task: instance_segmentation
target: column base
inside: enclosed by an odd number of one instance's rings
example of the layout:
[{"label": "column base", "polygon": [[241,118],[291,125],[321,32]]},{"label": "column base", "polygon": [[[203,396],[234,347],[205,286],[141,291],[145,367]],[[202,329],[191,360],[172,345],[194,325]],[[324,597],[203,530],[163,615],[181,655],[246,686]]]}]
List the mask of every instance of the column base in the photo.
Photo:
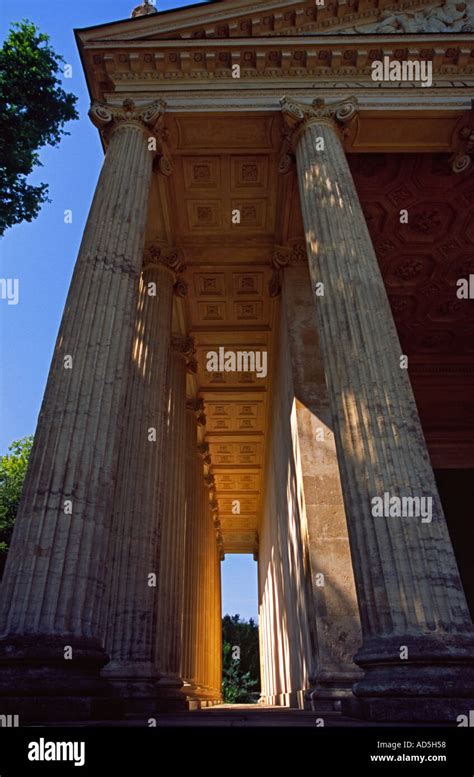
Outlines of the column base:
[{"label": "column base", "polygon": [[474,709],[474,697],[470,699],[462,698],[416,698],[402,697],[380,698],[360,698],[353,697],[341,700],[341,713],[346,716],[372,722],[413,723],[444,723],[448,726],[457,726],[459,716],[464,715],[469,721],[469,712]]},{"label": "column base", "polygon": [[339,711],[341,708],[341,699],[352,697],[352,688],[354,684],[363,677],[363,672],[355,667],[353,671],[322,671],[316,674],[312,679],[312,685],[305,694],[305,710],[320,711]]},{"label": "column base", "polygon": [[100,669],[109,659],[98,640],[78,638],[70,635],[53,636],[41,635],[5,636],[0,639],[0,706],[1,712],[19,714],[21,723],[59,722],[94,719],[101,716],[100,704],[107,687],[100,676]]},{"label": "column base", "polygon": [[156,710],[157,685],[159,676],[152,662],[137,662],[113,660],[104,667],[101,674],[107,684],[107,698],[104,703],[107,707],[107,716],[111,719],[120,719],[132,715],[152,715]]},{"label": "column base", "polygon": [[109,691],[108,701],[110,714],[113,718],[134,715],[153,715],[158,712],[168,712],[186,710],[186,695],[183,691],[183,680],[178,676],[160,674],[151,662],[131,662],[111,661],[102,672],[102,676],[106,680]]},{"label": "column base", "polygon": [[403,635],[366,641],[353,659],[364,671],[364,677],[354,685],[353,692],[358,697],[418,697],[474,697],[474,634],[470,633],[464,635],[427,636],[421,635]]},{"label": "column base", "polygon": [[342,702],[342,713],[371,720],[427,722],[436,721],[455,724],[456,718],[474,708],[471,703],[474,698],[474,638],[471,633],[454,635],[433,636],[427,635],[403,635],[366,641],[353,660],[365,671],[364,677],[353,686],[353,697]]},{"label": "column base", "polygon": [[162,674],[157,685],[156,709],[160,712],[174,712],[187,710],[186,693],[184,689],[184,684],[182,678],[176,674]]},{"label": "column base", "polygon": [[201,709],[223,703],[222,694],[218,689],[198,685],[190,683],[186,683],[183,689],[186,693],[188,706],[189,710]]}]

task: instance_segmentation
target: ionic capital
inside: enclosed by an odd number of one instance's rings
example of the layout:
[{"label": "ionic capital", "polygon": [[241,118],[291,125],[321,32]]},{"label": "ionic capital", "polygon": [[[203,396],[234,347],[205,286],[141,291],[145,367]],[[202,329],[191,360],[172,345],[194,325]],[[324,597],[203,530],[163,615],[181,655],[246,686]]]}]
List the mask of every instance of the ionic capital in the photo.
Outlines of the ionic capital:
[{"label": "ionic capital", "polygon": [[114,106],[94,100],[89,111],[89,116],[93,124],[100,130],[104,140],[108,142],[117,129],[128,126],[138,127],[149,141],[151,151],[155,153],[155,162],[161,172],[167,176],[171,174],[172,168],[171,160],[166,147],[167,131],[163,125],[166,104],[164,100],[160,99],[141,107],[137,107],[131,98],[126,98],[120,107]]},{"label": "ionic capital", "polygon": [[286,267],[300,264],[304,264],[308,262],[305,243],[294,243],[296,244],[285,246],[275,246],[272,258],[272,262],[274,269],[269,284],[269,292],[271,297],[275,297],[279,295],[281,291],[281,270]]},{"label": "ionic capital", "polygon": [[273,266],[277,269],[298,264],[303,264],[307,263],[307,255],[304,243],[300,242],[285,246],[275,246],[274,249],[272,259]]},{"label": "ionic capital", "polygon": [[280,101],[281,108],[285,125],[283,146],[280,159],[279,168],[281,173],[287,172],[291,165],[292,159],[300,138],[307,128],[313,124],[324,124],[330,126],[333,130],[338,131],[351,121],[358,111],[358,103],[355,97],[348,98],[340,102],[327,105],[324,99],[315,99],[311,105],[301,103],[285,96]]},{"label": "ionic capital", "polygon": [[196,414],[204,412],[204,400],[199,397],[193,397],[186,400],[186,406],[188,410],[193,410]]},{"label": "ionic capital", "polygon": [[208,443],[204,441],[205,442],[200,442],[197,446],[198,453],[202,457],[204,464],[211,465],[210,447]]},{"label": "ionic capital", "polygon": [[165,268],[171,272],[175,283],[177,283],[177,276],[186,269],[182,259],[182,252],[174,247],[164,246],[157,243],[148,243],[145,248],[143,262],[143,273],[161,266]]},{"label": "ionic capital", "polygon": [[177,297],[182,298],[187,297],[188,287],[186,283],[182,278],[178,278],[174,285],[174,293]]},{"label": "ionic capital", "polygon": [[205,426],[207,421],[204,411],[204,400],[198,397],[194,397],[186,400],[186,406],[187,410],[191,410],[196,414],[197,422],[199,426]]},{"label": "ionic capital", "polygon": [[123,102],[121,107],[112,106],[99,101],[93,101],[89,112],[89,116],[92,122],[103,134],[105,138],[110,137],[115,130],[126,125],[137,126],[147,134],[154,133],[162,122],[166,105],[164,101],[160,99],[142,107],[137,107],[132,99],[126,98]]},{"label": "ionic capital", "polygon": [[205,485],[210,489],[214,489],[215,485],[215,478],[213,474],[209,472],[204,478]]},{"label": "ionic capital", "polygon": [[188,373],[196,375],[198,371],[198,363],[194,356],[189,356],[191,357],[187,358],[186,367]]},{"label": "ionic capital", "polygon": [[191,358],[195,352],[194,341],[192,337],[183,336],[179,335],[172,335],[170,341],[170,345],[173,350],[180,355],[187,359]]},{"label": "ionic capital", "polygon": [[454,143],[456,151],[451,160],[452,171],[457,174],[464,172],[471,167],[472,161],[474,154],[474,98],[471,102],[471,110],[465,115],[461,121],[461,126],[457,125],[454,138]]}]

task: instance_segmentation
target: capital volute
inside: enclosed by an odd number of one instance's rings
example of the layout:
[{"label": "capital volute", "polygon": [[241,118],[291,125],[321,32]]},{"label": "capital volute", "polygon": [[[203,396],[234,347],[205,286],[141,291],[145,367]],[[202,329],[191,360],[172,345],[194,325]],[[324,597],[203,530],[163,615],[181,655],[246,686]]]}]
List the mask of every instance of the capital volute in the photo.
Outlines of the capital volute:
[{"label": "capital volute", "polygon": [[[145,247],[143,259],[143,273],[161,267],[169,271],[172,275],[175,286],[178,281],[177,276],[186,269],[184,264],[181,250],[173,247],[161,245],[157,243],[148,243]],[[177,292],[179,297],[184,295]]]},{"label": "capital volute", "polygon": [[187,360],[192,358],[194,353],[195,353],[194,338],[180,335],[172,335],[170,341],[171,348],[177,353],[182,356]]},{"label": "capital volute", "polygon": [[161,98],[145,106],[137,107],[132,99],[126,98],[120,107],[110,105],[94,100],[89,111],[89,116],[92,122],[102,133],[107,140],[118,128],[128,125],[137,126],[148,135],[158,130],[163,120],[166,104]]},{"label": "capital volute", "polygon": [[205,485],[210,489],[214,489],[215,485],[215,478],[213,474],[209,472],[204,478]]},{"label": "capital volute", "polygon": [[177,297],[182,298],[187,297],[188,287],[186,283],[182,278],[178,278],[174,285],[174,293]]},{"label": "capital volute", "polygon": [[196,413],[196,414],[204,412],[204,400],[199,397],[193,397],[186,400],[186,405],[187,409],[192,411]]},{"label": "capital volute", "polygon": [[172,163],[167,148],[167,131],[163,124],[166,105],[165,100],[159,99],[144,106],[137,106],[131,98],[126,98],[120,106],[114,106],[98,101],[93,101],[89,112],[89,116],[93,124],[100,130],[104,140],[108,142],[116,130],[127,126],[138,127],[143,133],[148,142],[150,152],[154,152],[154,166],[160,170],[163,174],[169,176],[172,172]]},{"label": "capital volute", "polygon": [[272,258],[273,272],[269,284],[270,297],[277,297],[281,292],[281,271],[286,267],[307,263],[307,255],[304,243],[300,243],[284,246],[275,245]]},{"label": "capital volute", "polygon": [[280,101],[281,108],[284,121],[284,141],[279,166],[280,172],[286,172],[291,165],[292,158],[301,137],[307,128],[313,124],[322,124],[330,126],[336,132],[344,131],[347,124],[351,121],[358,111],[358,105],[356,97],[351,97],[336,103],[326,104],[325,100],[318,98],[308,105],[284,96]]},{"label": "capital volute", "polygon": [[198,425],[201,426],[205,426],[207,421],[204,411],[204,400],[199,397],[193,397],[186,400],[186,408],[194,412],[196,416]]},{"label": "capital volute", "polygon": [[199,443],[197,447],[198,452],[202,459],[204,464],[211,465],[210,447],[208,443],[204,441]]},{"label": "capital volute", "polygon": [[451,163],[452,171],[457,174],[465,172],[471,167],[474,156],[474,98],[471,102],[471,109],[462,117],[461,122],[456,125],[453,143],[456,150],[451,159]]},{"label": "capital volute", "polygon": [[273,253],[272,260],[273,265],[276,269],[280,269],[292,265],[307,263],[307,256],[304,243],[299,242],[284,246],[275,245]]}]

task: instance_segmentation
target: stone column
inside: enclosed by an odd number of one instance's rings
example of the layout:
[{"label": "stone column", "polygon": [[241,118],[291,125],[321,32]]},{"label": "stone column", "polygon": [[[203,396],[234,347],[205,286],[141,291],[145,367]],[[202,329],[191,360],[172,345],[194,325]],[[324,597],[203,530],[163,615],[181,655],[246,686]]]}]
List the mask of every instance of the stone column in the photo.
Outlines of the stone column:
[{"label": "stone column", "polygon": [[158,685],[159,705],[165,707],[184,707],[185,697],[180,690],[183,684],[180,674],[183,619],[185,532],[185,445],[186,381],[187,359],[193,351],[193,342],[191,338],[172,335],[168,366],[169,382],[169,394],[167,398],[166,437],[165,457],[167,465],[164,480],[164,516],[159,553],[158,603],[156,625],[156,663],[160,676]]},{"label": "stone column", "polygon": [[181,675],[185,681],[185,690],[187,694],[191,694],[193,690],[193,654],[195,647],[194,621],[195,617],[196,565],[196,538],[197,504],[196,496],[199,472],[198,465],[202,474],[202,466],[200,458],[197,452],[197,418],[192,406],[187,401],[186,410],[186,532],[185,543],[183,625],[183,639],[182,670]]},{"label": "stone column", "polygon": [[197,631],[198,635],[197,646],[197,683],[200,696],[205,697],[205,669],[206,647],[206,597],[205,578],[206,556],[206,516],[209,512],[209,499],[207,487],[205,486],[203,477],[201,477],[199,489],[200,509],[198,535],[198,577],[197,581],[198,597],[197,607],[198,619],[198,624]]},{"label": "stone column", "polygon": [[215,563],[216,571],[216,595],[215,612],[216,616],[215,633],[215,655],[214,662],[215,686],[218,691],[218,701],[222,701],[222,593],[221,570],[221,551],[218,545],[216,548],[216,559]]},{"label": "stone column", "polygon": [[[284,99],[281,104],[288,129],[288,140],[295,152],[308,257],[338,456],[363,633],[363,645],[354,658],[366,674],[354,687],[363,714],[374,719],[453,720],[472,706],[474,695],[473,636],[472,625],[425,443],[408,374],[400,365],[401,349],[378,264],[337,128],[355,114],[356,108],[351,99],[331,107],[318,100],[310,107]],[[396,517],[401,498],[413,500],[410,508],[429,513],[429,517]],[[379,500],[395,498],[392,516],[378,516]]]},{"label": "stone column", "polygon": [[194,440],[194,446],[191,452],[190,473],[187,483],[187,492],[192,510],[187,514],[186,533],[186,568],[190,570],[185,581],[185,594],[188,605],[185,604],[184,641],[188,646],[187,673],[183,675],[186,679],[184,690],[188,697],[188,707],[194,708],[199,706],[199,662],[202,648],[200,628],[202,614],[200,609],[201,571],[200,565],[201,561],[200,549],[202,518],[202,495],[204,490],[203,473],[203,460],[207,463],[209,456],[209,446],[204,443],[197,444],[197,426],[205,426],[204,404],[201,398],[194,397],[188,400],[186,404],[188,429],[190,434],[189,441]]},{"label": "stone column", "polygon": [[283,325],[288,333],[297,432],[295,457],[301,474],[304,524],[302,530],[309,558],[314,624],[311,630],[313,661],[310,671],[311,686],[305,697],[316,710],[332,709],[336,700],[351,694],[351,686],[361,677],[361,671],[353,662],[353,657],[361,642],[360,623],[337,458],[323,364],[319,344],[306,251],[302,244],[280,246],[275,249],[273,262],[277,275],[272,285],[274,291],[281,288]]},{"label": "stone column", "polygon": [[[105,583],[104,569],[107,556],[118,447],[126,389],[127,362],[130,357],[153,160],[148,141],[161,118],[164,104],[158,102],[138,110],[130,100],[125,100],[122,109],[94,103],[90,115],[95,124],[103,128],[108,147],[82,241],[61,324],[36,432],[35,442],[2,583],[0,622],[0,693],[40,696],[46,691],[48,699],[31,703],[33,719],[52,714],[57,720],[66,715],[89,716],[90,706],[86,698],[100,667],[108,660],[101,643],[102,631],[101,615]],[[74,710],[65,695],[74,695],[74,688],[84,697]],[[65,703],[54,699],[55,690]]]},{"label": "stone column", "polygon": [[112,539],[109,563],[109,586],[111,592],[107,617],[106,647],[111,659],[102,674],[111,681],[114,694],[126,702],[128,711],[136,710],[145,713],[147,704],[153,712],[159,673],[155,664],[157,599],[160,594],[158,585],[160,544],[164,515],[164,491],[169,473],[165,451],[167,442],[165,425],[167,368],[170,344],[174,289],[177,273],[182,268],[177,250],[151,244],[146,250],[135,323],[135,336],[129,370],[125,424],[121,439],[113,515]]}]

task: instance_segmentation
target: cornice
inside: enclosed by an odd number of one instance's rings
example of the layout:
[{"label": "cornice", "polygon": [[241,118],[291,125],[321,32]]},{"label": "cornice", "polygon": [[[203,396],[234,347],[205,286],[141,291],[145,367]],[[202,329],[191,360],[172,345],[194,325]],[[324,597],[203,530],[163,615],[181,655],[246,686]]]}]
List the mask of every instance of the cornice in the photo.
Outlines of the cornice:
[{"label": "cornice", "polygon": [[[325,96],[331,101],[337,101],[346,97],[348,93],[356,93],[360,111],[369,111],[373,113],[384,113],[388,111],[407,111],[420,114],[427,111],[457,112],[470,110],[472,98],[465,88],[459,89],[454,86],[441,89],[430,89],[428,98],[425,90],[368,89],[359,83],[349,81],[341,84],[330,82],[313,83],[309,87],[315,94]],[[189,112],[223,112],[234,111],[251,113],[255,112],[262,113],[279,111],[282,92],[282,84],[276,83],[267,89],[260,87],[243,91],[238,94],[225,88],[204,94],[199,90],[174,91],[167,96],[167,115]],[[297,100],[311,104],[311,92],[299,84],[292,84],[286,94]],[[120,99],[120,95],[111,93],[108,97],[111,105]],[[150,93],[146,92],[143,96],[145,100],[149,100]]]},{"label": "cornice", "polygon": [[215,3],[155,14],[149,17],[102,25],[77,31],[78,38],[83,44],[95,39],[123,40],[152,37],[163,40],[171,37],[184,39],[240,38],[246,36],[283,36],[313,32],[323,35],[338,32],[349,34],[356,33],[360,29],[369,31],[379,28],[396,32],[412,31],[426,28],[426,32],[442,30],[449,34],[473,23],[469,7],[459,12],[453,0],[395,0],[389,4],[384,0],[357,0],[349,3],[345,0],[333,0],[319,8],[314,0],[260,0],[254,3],[247,0],[226,0],[226,3]]},{"label": "cornice", "polygon": [[[249,90],[261,87],[270,81],[291,82],[345,83],[349,81],[378,92],[387,89],[391,91],[413,89],[413,84],[374,82],[372,78],[372,62],[387,56],[394,60],[426,60],[432,62],[434,88],[457,83],[465,86],[474,85],[474,36],[464,35],[440,36],[393,36],[359,36],[339,38],[265,38],[234,41],[214,39],[210,40],[133,42],[118,47],[115,43],[95,43],[86,52],[86,66],[94,98],[103,99],[104,94],[131,88],[143,90],[185,87],[211,89],[223,86],[237,94],[244,89]],[[233,78],[236,65],[240,69],[238,78]],[[419,93],[428,91],[419,87]]]},{"label": "cornice", "polygon": [[90,40],[84,47],[84,51],[111,50],[129,51],[134,50],[146,50],[159,52],[163,50],[182,50],[186,51],[197,47],[201,47],[211,50],[217,48],[224,48],[235,50],[261,46],[268,47],[275,45],[283,47],[287,46],[304,48],[312,44],[318,44],[325,47],[337,48],[342,45],[355,46],[393,45],[397,47],[405,45],[418,44],[444,45],[449,46],[459,43],[469,43],[472,39],[472,33],[455,32],[450,34],[443,33],[381,34],[328,35],[322,38],[316,34],[305,35],[269,36],[249,36],[236,39],[222,38],[192,39],[180,39],[172,38],[164,39],[96,40]]}]

